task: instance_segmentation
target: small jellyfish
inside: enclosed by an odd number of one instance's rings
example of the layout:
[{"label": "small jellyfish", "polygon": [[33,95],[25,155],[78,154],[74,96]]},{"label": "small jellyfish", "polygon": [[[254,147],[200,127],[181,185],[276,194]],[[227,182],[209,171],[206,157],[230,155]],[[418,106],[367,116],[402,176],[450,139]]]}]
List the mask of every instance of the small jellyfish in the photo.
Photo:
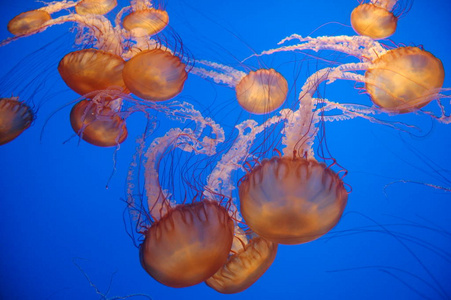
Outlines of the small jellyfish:
[{"label": "small jellyfish", "polygon": [[68,86],[74,91],[81,95],[84,95],[94,91],[103,90],[113,87],[122,89],[126,92],[125,84],[122,78],[122,72],[124,65],[124,60],[120,57],[114,54],[105,51],[94,49],[84,49],[69,53],[63,57],[59,63],[58,68],[61,77]]},{"label": "small jellyfish", "polygon": [[371,3],[362,3],[353,10],[351,14],[351,23],[352,27],[358,34],[367,36],[373,39],[383,39],[392,35],[396,30],[398,18],[385,6],[381,6]]},{"label": "small jellyfish", "polygon": [[346,206],[348,194],[341,179],[331,170],[324,165],[313,160],[307,160],[303,158],[274,157],[269,160],[264,160],[248,174],[246,175],[239,188],[239,193],[242,216],[251,229],[259,235],[273,242],[284,244],[296,244],[308,242],[318,238],[332,229],[339,221]]},{"label": "small jellyfish", "polygon": [[8,31],[13,34],[17,36],[24,35],[33,31],[35,31],[41,28],[43,24],[52,19],[50,15],[47,11],[41,10],[31,10],[33,11],[28,11],[20,14],[15,17],[11,20],[9,22],[7,26]]},{"label": "small jellyfish", "polygon": [[279,73],[273,69],[260,69],[256,71],[252,71],[241,79],[241,80],[236,86],[236,96],[239,103],[246,111],[256,114],[265,114],[273,111],[280,107],[285,101],[288,91],[288,85],[286,79]]},{"label": "small jellyfish", "polygon": [[115,0],[81,0],[75,5],[75,9],[78,14],[82,15],[95,14],[99,15],[103,15],[109,12],[117,6],[117,1]]},{"label": "small jellyfish", "polygon": [[157,221],[147,230],[144,241],[140,247],[140,257],[142,266],[154,279],[167,286],[179,288],[191,286],[203,282],[217,272],[219,268],[225,264],[232,245],[234,226],[232,220],[229,216],[227,210],[216,202],[210,201],[203,201],[195,203],[179,205],[170,209],[167,214]]},{"label": "small jellyfish", "polygon": [[277,244],[269,241],[261,237],[253,237],[246,246],[230,257],[225,265],[206,281],[206,284],[221,293],[228,294],[237,293],[243,291],[248,288],[260,278],[272,264],[277,254]]},{"label": "small jellyfish", "polygon": [[108,106],[108,101],[104,100],[104,103],[97,103],[94,101],[82,100],[73,107],[70,114],[70,119],[73,130],[84,140],[91,144],[102,147],[109,147],[116,146],[123,142],[127,137],[128,133],[125,120],[121,118],[118,114]]},{"label": "small jellyfish", "polygon": [[374,61],[365,74],[366,89],[372,100],[376,105],[389,112],[400,113],[405,113],[415,111],[426,105],[436,98],[444,81],[444,69],[441,61],[429,52],[416,47],[402,47],[388,51]]},{"label": "small jellyfish", "polygon": [[185,70],[185,64],[176,56],[167,51],[160,49],[153,49],[140,52],[129,60],[125,64],[122,74],[126,87],[134,94],[143,99],[154,101],[163,101],[171,99],[180,93],[183,89],[184,83],[187,78],[187,73]]},{"label": "small jellyfish", "polygon": [[10,98],[0,98],[0,145],[3,145],[13,140],[21,134],[25,130],[30,126],[34,118],[34,115],[30,107],[23,102],[19,101],[17,97]]},{"label": "small jellyfish", "polygon": [[152,8],[147,8],[145,9],[136,10],[124,17],[123,22],[123,27],[127,30],[132,33],[132,35],[137,37],[154,35],[160,32],[168,25],[169,21],[169,17],[166,11],[158,9]]}]

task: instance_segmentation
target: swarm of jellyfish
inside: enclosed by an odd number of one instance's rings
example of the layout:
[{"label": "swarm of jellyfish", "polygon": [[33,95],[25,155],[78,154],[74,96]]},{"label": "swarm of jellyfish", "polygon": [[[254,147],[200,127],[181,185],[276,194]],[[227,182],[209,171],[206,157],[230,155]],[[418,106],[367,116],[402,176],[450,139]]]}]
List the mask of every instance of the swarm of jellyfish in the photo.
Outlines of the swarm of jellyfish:
[{"label": "swarm of jellyfish", "polygon": [[[443,88],[444,68],[439,58],[420,47],[388,47],[381,42],[396,31],[399,14],[396,0],[372,0],[358,5],[351,14],[350,21],[357,36],[303,36],[295,34],[282,39],[276,47],[256,53],[252,57],[276,56],[283,52],[300,54],[330,51],[350,56],[355,61],[339,63],[316,70],[299,87],[300,92],[296,99],[288,99],[289,85],[282,73],[272,68],[243,70],[190,55],[181,45],[179,36],[169,31],[170,18],[166,11],[149,0],[133,0],[114,16],[108,14],[117,4],[111,0],[52,1],[38,9],[21,13],[8,23],[8,30],[13,36],[0,43],[4,47],[16,40],[40,33],[54,26],[69,22],[75,24],[77,50],[61,56],[57,71],[67,87],[81,96],[70,112],[70,124],[80,139],[99,147],[117,147],[128,138],[127,119],[134,112],[150,116],[158,111],[159,117],[181,124],[158,136],[154,126],[149,126],[137,140],[139,146],[128,171],[127,206],[133,224],[142,267],[152,278],[169,287],[181,288],[203,283],[221,293],[238,293],[248,288],[266,272],[276,258],[278,244],[289,245],[307,243],[327,234],[340,220],[345,210],[350,191],[344,181],[346,169],[333,170],[339,164],[323,162],[317,150],[323,141],[318,137],[323,123],[362,118],[371,122],[393,126],[377,116],[412,113],[423,114],[445,124],[451,121],[445,105],[449,98]],[[235,123],[231,138],[215,118],[196,109],[195,105],[177,98],[192,75],[235,90],[236,100],[240,107],[251,118]],[[161,172],[166,157],[174,152],[184,153],[209,162],[210,170],[205,182],[196,183],[194,199],[177,199],[169,188],[164,186]],[[0,146],[24,135],[36,116],[18,90],[16,96],[0,95]],[[336,102],[317,96],[316,92],[322,83],[331,84],[338,80],[346,80],[362,85],[372,102],[372,106]],[[271,134],[281,135],[276,144],[259,143],[259,137]],[[261,160],[253,154],[259,146],[265,158]],[[425,109],[432,101],[439,109],[433,112]],[[244,174],[237,182],[235,174]]]}]

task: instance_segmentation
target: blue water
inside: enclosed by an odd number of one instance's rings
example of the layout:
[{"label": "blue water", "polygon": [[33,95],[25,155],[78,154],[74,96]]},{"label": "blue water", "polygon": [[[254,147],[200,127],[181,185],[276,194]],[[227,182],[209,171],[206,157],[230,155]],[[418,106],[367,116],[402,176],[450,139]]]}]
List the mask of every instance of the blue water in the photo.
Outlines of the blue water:
[{"label": "blue water", "polygon": [[[175,289],[164,286],[152,279],[140,266],[137,249],[127,234],[124,222],[126,179],[128,168],[136,147],[135,139],[142,133],[146,118],[140,113],[128,119],[129,137],[119,150],[94,147],[74,137],[69,121],[70,103],[79,96],[69,90],[58,76],[56,66],[61,57],[71,49],[73,38],[69,25],[62,25],[32,37],[21,39],[0,49],[2,59],[0,71],[29,93],[39,112],[34,125],[13,142],[0,147],[0,299],[103,299],[99,292],[107,298],[139,293],[148,295],[153,299],[383,299],[451,299],[451,192],[451,128],[422,115],[412,114],[391,119],[418,126],[421,130],[409,129],[405,132],[359,119],[326,124],[326,141],[331,154],[349,172],[344,181],[353,188],[345,214],[333,232],[316,241],[296,246],[280,246],[275,262],[259,281],[244,292],[234,295],[222,295],[203,284],[188,288]],[[289,81],[290,87],[298,86],[289,99],[293,102],[306,76],[316,70],[316,58],[300,58],[290,54],[275,58],[269,57],[240,62],[253,53],[276,47],[277,42],[294,32],[306,36],[353,34],[348,17],[358,1],[285,1],[281,4],[274,1],[188,1],[168,0],[166,7],[171,19],[170,24],[194,59],[207,59],[236,67],[264,65],[289,71],[294,64],[298,68],[287,76],[299,75],[297,82]],[[446,73],[451,67],[451,28],[450,24],[451,2],[444,0],[432,1],[419,0],[403,5],[412,7],[399,21],[397,31],[386,44],[421,45],[442,60]],[[181,97],[202,109],[210,108],[212,116],[225,122],[232,118],[234,94],[231,89],[190,76]],[[370,104],[367,96],[359,93],[352,83],[334,83],[320,90],[325,97],[336,102]],[[11,36],[6,30],[6,23],[18,13],[42,6],[27,0],[1,2],[0,40]],[[324,51],[319,56],[321,62],[338,59]],[[447,76],[443,87],[451,87],[451,80]],[[162,116],[160,135],[166,130]],[[46,83],[41,86],[33,86],[37,81]],[[444,187],[437,190],[429,185]]]}]

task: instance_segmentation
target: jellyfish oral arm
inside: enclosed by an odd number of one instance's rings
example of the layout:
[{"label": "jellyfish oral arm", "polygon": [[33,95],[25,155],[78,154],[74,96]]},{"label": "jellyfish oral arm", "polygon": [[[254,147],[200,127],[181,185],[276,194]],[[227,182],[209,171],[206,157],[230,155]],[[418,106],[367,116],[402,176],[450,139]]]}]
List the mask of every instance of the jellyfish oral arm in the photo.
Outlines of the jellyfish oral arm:
[{"label": "jellyfish oral arm", "polygon": [[129,2],[133,11],[143,10],[145,9],[152,8],[153,6],[151,1],[149,0],[133,0]]},{"label": "jellyfish oral arm", "polygon": [[[172,206],[169,193],[161,188],[158,173],[160,159],[168,149],[179,149],[186,152],[194,152],[198,154],[212,155],[216,153],[216,145],[224,141],[224,133],[222,128],[210,118],[204,118],[199,111],[195,110],[192,106],[186,103],[182,103],[179,107],[171,111],[169,116],[182,122],[190,120],[195,122],[194,129],[188,128],[172,128],[162,137],[154,139],[147,151],[145,155],[147,160],[145,164],[145,186],[147,194],[148,209],[151,216],[156,220],[158,220],[167,213],[170,207]],[[203,131],[207,126],[211,128],[212,137],[203,136]]]},{"label": "jellyfish oral arm", "polygon": [[211,173],[208,178],[204,193],[209,199],[220,200],[218,195],[224,195],[233,199],[230,210],[234,215],[234,219],[242,219],[236,206],[237,200],[232,197],[232,193],[235,188],[235,185],[232,181],[232,173],[242,168],[242,164],[249,156],[251,147],[257,135],[264,131],[268,127],[276,124],[285,119],[281,116],[274,116],[261,125],[257,126],[257,122],[251,119],[242,122],[235,127],[238,131],[238,135],[234,143],[227,153],[224,154]]},{"label": "jellyfish oral arm", "polygon": [[239,71],[231,67],[212,62],[207,61],[201,60],[195,62],[199,65],[203,65],[207,68],[197,67],[193,67],[190,72],[190,73],[198,76],[205,79],[210,79],[219,84],[224,84],[230,87],[235,87],[246,74],[245,72]]},{"label": "jellyfish oral arm", "polygon": [[279,42],[278,45],[281,45],[292,40],[296,40],[301,43],[295,45],[285,46],[264,51],[255,56],[271,55],[279,52],[311,50],[317,52],[321,50],[330,50],[348,54],[361,59],[365,58],[371,61],[377,58],[387,51],[381,46],[381,44],[366,36],[336,36],[332,37],[328,36],[322,36],[313,38],[311,37],[303,37],[297,34],[293,34]]},{"label": "jellyfish oral arm", "polygon": [[371,0],[370,3],[375,5],[379,7],[385,8],[387,11],[391,11],[396,4],[398,0]]}]

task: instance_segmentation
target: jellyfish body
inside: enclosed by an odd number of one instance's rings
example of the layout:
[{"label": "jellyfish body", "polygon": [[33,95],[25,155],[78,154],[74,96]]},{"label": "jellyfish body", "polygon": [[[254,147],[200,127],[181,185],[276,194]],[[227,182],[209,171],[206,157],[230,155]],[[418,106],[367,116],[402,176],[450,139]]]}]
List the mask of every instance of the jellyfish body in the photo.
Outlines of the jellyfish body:
[{"label": "jellyfish body", "polygon": [[351,24],[353,28],[358,34],[370,37],[373,39],[383,39],[388,37],[392,35],[396,31],[397,23],[397,17],[390,11],[385,7],[378,6],[374,4],[369,4],[363,3],[358,6],[352,11],[351,16]]},{"label": "jellyfish body", "polygon": [[102,147],[109,147],[116,146],[123,142],[127,137],[128,133],[125,120],[123,119],[106,104],[108,101],[102,104],[87,100],[82,100],[73,107],[70,114],[70,119],[73,130],[84,140],[91,144]]},{"label": "jellyfish body", "polygon": [[15,98],[0,98],[0,145],[5,144],[13,140],[21,134],[25,130],[30,126],[34,118],[33,112],[29,106]]},{"label": "jellyfish body", "polygon": [[245,290],[258,280],[272,264],[277,254],[277,244],[269,241],[261,237],[253,237],[243,249],[230,257],[225,265],[206,281],[206,284],[221,293],[228,294],[237,293]]},{"label": "jellyfish body", "polygon": [[279,73],[273,69],[260,69],[256,71],[252,71],[241,79],[235,88],[236,92],[236,96],[240,105],[248,112],[256,114],[263,114],[271,112],[280,107],[285,101],[288,91],[288,85],[286,79]]},{"label": "jellyfish body", "polygon": [[59,63],[58,68],[61,77],[68,86],[74,91],[81,95],[84,95],[94,91],[103,90],[114,87],[119,88],[126,92],[125,84],[122,78],[122,72],[124,65],[124,60],[118,56],[101,50],[93,49],[85,49],[69,53],[63,57]]},{"label": "jellyfish body", "polygon": [[347,192],[340,178],[323,164],[310,160],[299,158],[274,157],[269,160],[265,160],[246,175],[239,188],[239,193],[242,215],[249,227],[259,235],[273,242],[284,244],[297,244],[311,241],[325,234],[337,224],[341,217],[347,202]]},{"label": "jellyfish body", "polygon": [[75,6],[75,9],[78,14],[82,15],[95,14],[102,15],[107,13],[116,7],[118,1],[114,0],[81,0],[83,1],[79,1]]},{"label": "jellyfish body", "polygon": [[438,93],[444,82],[444,69],[441,61],[429,52],[416,47],[403,47],[388,51],[383,55],[374,61],[365,74],[366,89],[370,96],[372,101],[378,106],[387,111],[397,113],[405,113],[414,111],[426,105],[431,101],[436,98]]},{"label": "jellyfish body", "polygon": [[183,89],[184,83],[187,78],[187,73],[185,70],[185,66],[178,57],[167,51],[160,49],[154,49],[141,52],[126,62],[122,74],[126,87],[134,94],[141,98],[153,101],[163,101],[171,99],[180,93]]},{"label": "jellyfish body", "polygon": [[139,10],[132,12],[124,18],[123,23],[123,27],[134,35],[138,37],[143,36],[149,36],[154,35],[160,32],[168,25],[169,21],[169,17],[166,11],[152,8],[143,10]]},{"label": "jellyfish body", "polygon": [[208,201],[203,201],[198,203],[179,205],[172,209],[164,216],[147,230],[144,241],[140,247],[140,257],[143,268],[155,279],[165,285],[172,287],[188,287],[204,281],[213,275],[219,268],[225,264],[232,244],[234,227],[233,223],[226,210],[216,202]]},{"label": "jellyfish body", "polygon": [[49,13],[43,10],[31,10],[33,11],[28,11],[20,14],[15,17],[11,20],[9,22],[7,26],[8,31],[13,34],[17,36],[23,35],[41,28],[43,24],[51,19],[51,17]]}]

